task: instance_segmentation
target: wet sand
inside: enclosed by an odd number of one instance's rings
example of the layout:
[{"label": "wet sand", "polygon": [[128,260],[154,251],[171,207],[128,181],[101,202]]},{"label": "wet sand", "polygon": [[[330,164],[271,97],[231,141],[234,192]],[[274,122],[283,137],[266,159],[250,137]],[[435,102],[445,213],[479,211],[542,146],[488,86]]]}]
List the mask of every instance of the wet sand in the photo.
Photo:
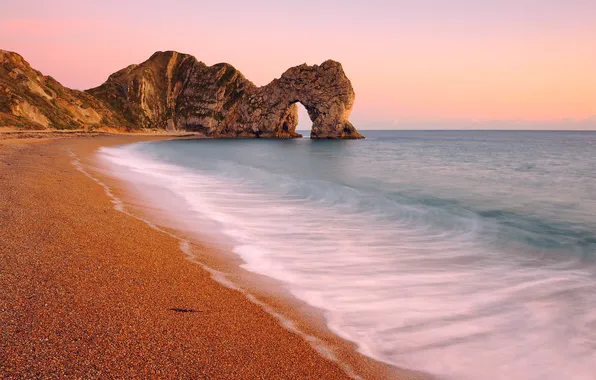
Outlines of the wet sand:
[{"label": "wet sand", "polygon": [[[98,136],[38,141],[34,144],[0,144],[0,310],[0,378],[47,377],[86,377],[301,378],[349,378],[348,374],[371,378],[418,378],[419,375],[384,365],[354,352],[338,356],[338,361],[332,361],[320,354],[302,337],[284,328],[279,321],[241,293],[218,284],[201,266],[186,260],[178,239],[151,228],[143,221],[117,211],[102,187],[74,167],[69,151],[82,155],[91,153],[101,146],[163,137],[133,136]],[[192,248],[206,254],[210,247],[194,244]]]}]

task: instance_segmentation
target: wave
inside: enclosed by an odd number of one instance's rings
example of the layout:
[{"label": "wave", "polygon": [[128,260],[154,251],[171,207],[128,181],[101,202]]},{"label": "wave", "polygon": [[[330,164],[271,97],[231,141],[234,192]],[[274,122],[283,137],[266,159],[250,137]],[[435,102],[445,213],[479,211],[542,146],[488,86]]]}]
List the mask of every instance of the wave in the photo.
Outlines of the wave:
[{"label": "wave", "polygon": [[[340,336],[356,343],[362,353],[391,364],[423,369],[447,378],[470,379],[485,377],[487,368],[491,370],[491,378],[559,378],[571,372],[578,379],[589,378],[596,369],[596,294],[592,291],[596,285],[594,266],[589,264],[594,254],[594,235],[587,226],[576,222],[564,223],[504,209],[480,208],[447,198],[429,197],[406,191],[397,192],[366,184],[356,187],[348,180],[322,176],[316,177],[264,165],[206,155],[200,157],[176,156],[158,144],[102,148],[100,155],[118,174],[127,173],[128,180],[164,187],[187,205],[187,214],[175,215],[179,220],[192,220],[192,229],[208,225],[232,242],[234,252],[244,260],[243,268],[281,281],[294,296],[324,311],[329,327]],[[168,199],[155,199],[154,203],[168,209]]]},{"label": "wave", "polygon": [[73,152],[69,150],[68,154],[72,159],[72,163],[75,168],[89,178],[101,186],[108,197],[111,201],[115,210],[128,216],[139,220],[146,224],[151,228],[167,235],[179,241],[179,247],[181,252],[185,254],[188,260],[199,265],[210,274],[211,278],[223,286],[239,292],[245,296],[248,300],[261,308],[275,319],[286,329],[296,334],[306,341],[323,357],[335,363],[351,378],[357,380],[362,379],[350,365],[340,360],[334,352],[326,346],[326,344],[318,338],[301,330],[294,322],[276,311],[270,306],[248,291],[238,286],[228,278],[226,274],[213,268],[198,260],[194,255],[190,241],[180,237],[160,227],[147,219],[138,216],[130,212],[126,209],[125,204],[120,198],[115,195],[110,187],[89,172],[82,164],[79,157]]}]

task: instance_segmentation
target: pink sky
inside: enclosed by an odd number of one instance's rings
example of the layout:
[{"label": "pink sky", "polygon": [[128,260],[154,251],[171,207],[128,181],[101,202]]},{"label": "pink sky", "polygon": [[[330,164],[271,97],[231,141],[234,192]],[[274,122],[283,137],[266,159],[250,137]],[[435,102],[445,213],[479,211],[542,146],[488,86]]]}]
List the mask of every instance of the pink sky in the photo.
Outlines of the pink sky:
[{"label": "pink sky", "polygon": [[596,0],[556,1],[552,0],[450,1],[378,1],[226,1],[211,2],[175,0],[169,1],[21,1],[2,6],[0,17],[0,48],[19,52],[36,68],[67,86],[82,89],[99,85],[113,72],[132,63],[139,63],[158,50],[175,50],[191,54],[208,64],[230,62],[258,85],[264,85],[291,66],[303,63],[316,64],[330,58],[341,61],[356,90],[356,101],[352,119],[361,128],[466,128],[501,120],[503,128],[523,125],[539,128],[596,128]]}]

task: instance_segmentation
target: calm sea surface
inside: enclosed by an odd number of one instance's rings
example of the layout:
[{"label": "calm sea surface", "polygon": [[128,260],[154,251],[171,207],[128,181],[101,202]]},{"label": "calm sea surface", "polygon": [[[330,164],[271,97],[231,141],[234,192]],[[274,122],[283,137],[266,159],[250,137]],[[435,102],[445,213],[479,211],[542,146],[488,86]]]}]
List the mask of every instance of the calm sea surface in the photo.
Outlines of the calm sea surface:
[{"label": "calm sea surface", "polygon": [[[194,221],[201,220],[233,243],[234,251],[245,261],[244,268],[279,280],[298,298],[324,310],[329,327],[338,334],[358,344],[362,353],[392,364],[424,370],[448,379],[596,379],[596,132],[448,131],[365,131],[366,141],[260,140],[185,140],[144,143],[101,149],[100,158],[127,179],[162,186],[187,206],[188,214],[176,215],[182,220],[192,214]],[[167,208],[168,199],[155,200]]]}]

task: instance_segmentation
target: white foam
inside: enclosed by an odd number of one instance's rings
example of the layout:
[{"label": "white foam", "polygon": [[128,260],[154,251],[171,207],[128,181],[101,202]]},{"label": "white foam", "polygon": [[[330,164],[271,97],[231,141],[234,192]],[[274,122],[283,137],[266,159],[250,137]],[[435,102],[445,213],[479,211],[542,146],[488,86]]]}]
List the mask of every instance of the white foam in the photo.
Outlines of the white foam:
[{"label": "white foam", "polygon": [[526,266],[516,253],[491,250],[484,240],[478,239],[479,223],[472,215],[450,215],[448,227],[437,228],[433,220],[447,217],[435,209],[399,204],[385,198],[372,203],[358,190],[321,181],[297,179],[285,174],[265,172],[257,168],[220,163],[221,174],[212,174],[155,160],[130,148],[103,148],[100,155],[120,173],[134,173],[133,182],[167,187],[188,206],[189,215],[177,215],[178,219],[208,220],[216,224],[220,233],[234,244],[233,251],[243,259],[245,269],[282,281],[297,298],[324,310],[329,327],[337,334],[356,343],[363,354],[396,365],[420,369],[449,378],[466,379],[488,378],[497,379],[527,379],[560,378],[589,379],[596,373],[596,316],[589,311],[596,306],[595,281],[591,273],[581,269],[561,272],[556,266]]},{"label": "white foam", "polygon": [[114,205],[114,209],[128,216],[142,221],[150,227],[173,238],[178,240],[180,249],[186,256],[187,260],[199,265],[205,270],[210,273],[211,278],[220,284],[230,289],[240,292],[250,301],[258,306],[273,317],[286,329],[298,335],[307,342],[323,357],[335,363],[350,377],[356,380],[363,379],[348,364],[341,361],[333,351],[322,341],[318,338],[301,330],[295,323],[249,292],[232,282],[226,274],[211,267],[203,263],[193,254],[191,244],[188,240],[179,237],[170,232],[159,227],[150,221],[133,214],[127,211],[124,204],[120,198],[116,197],[110,188],[103,182],[91,174],[85,169],[77,155],[73,151],[68,152],[72,159],[72,163],[76,169],[101,186]]}]

